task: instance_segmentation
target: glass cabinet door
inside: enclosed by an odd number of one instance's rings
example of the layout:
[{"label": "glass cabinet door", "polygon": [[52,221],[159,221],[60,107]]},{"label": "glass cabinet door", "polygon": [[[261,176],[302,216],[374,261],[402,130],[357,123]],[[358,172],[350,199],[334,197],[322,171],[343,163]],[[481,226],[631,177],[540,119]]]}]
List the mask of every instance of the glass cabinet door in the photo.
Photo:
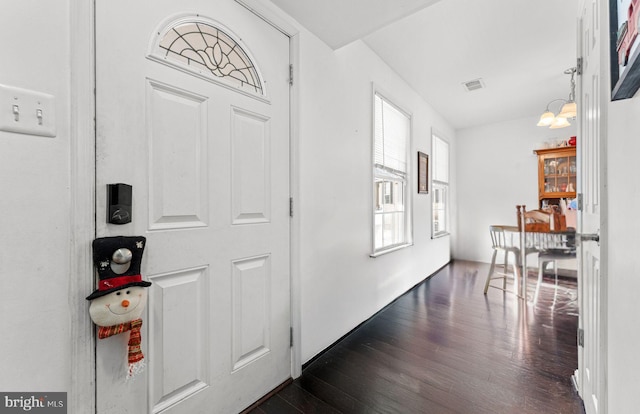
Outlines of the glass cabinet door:
[{"label": "glass cabinet door", "polygon": [[560,157],[546,158],[544,161],[544,193],[572,192],[576,191],[576,156],[570,156],[568,157]]},{"label": "glass cabinet door", "polygon": [[539,196],[540,206],[542,207],[548,204],[558,204],[560,198],[576,198],[577,178],[576,151],[576,147],[562,147],[559,148],[536,150],[538,156],[539,180]]}]

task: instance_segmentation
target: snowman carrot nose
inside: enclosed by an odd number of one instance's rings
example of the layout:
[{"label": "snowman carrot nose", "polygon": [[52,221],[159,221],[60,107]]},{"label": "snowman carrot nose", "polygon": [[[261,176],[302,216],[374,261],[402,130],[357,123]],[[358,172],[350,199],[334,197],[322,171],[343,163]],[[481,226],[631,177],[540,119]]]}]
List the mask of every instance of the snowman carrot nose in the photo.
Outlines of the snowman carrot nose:
[{"label": "snowman carrot nose", "polygon": [[122,306],[126,308],[127,307],[131,304],[130,303],[129,301],[125,299],[125,301],[124,299],[121,303]]}]

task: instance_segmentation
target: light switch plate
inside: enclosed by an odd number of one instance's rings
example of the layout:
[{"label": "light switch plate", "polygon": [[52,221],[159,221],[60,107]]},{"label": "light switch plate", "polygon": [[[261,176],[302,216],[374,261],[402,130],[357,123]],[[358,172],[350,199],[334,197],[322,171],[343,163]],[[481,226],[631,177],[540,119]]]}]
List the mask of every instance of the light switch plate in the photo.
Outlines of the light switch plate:
[{"label": "light switch plate", "polygon": [[53,95],[35,91],[14,87],[4,85],[0,85],[0,131],[4,131],[37,136],[52,137],[56,137],[55,106],[55,99]]}]

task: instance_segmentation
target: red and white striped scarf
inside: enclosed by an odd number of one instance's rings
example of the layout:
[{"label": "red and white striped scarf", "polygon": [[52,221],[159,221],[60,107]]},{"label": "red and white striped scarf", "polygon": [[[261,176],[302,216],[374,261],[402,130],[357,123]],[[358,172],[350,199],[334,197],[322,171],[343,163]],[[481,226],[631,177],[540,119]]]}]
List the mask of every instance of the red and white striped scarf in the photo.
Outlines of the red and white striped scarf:
[{"label": "red and white striped scarf", "polygon": [[141,333],[142,319],[137,319],[132,321],[107,327],[99,326],[98,337],[102,339],[128,331],[130,331],[128,345],[128,368],[127,379],[130,379],[140,372],[144,369],[144,356],[141,350]]}]

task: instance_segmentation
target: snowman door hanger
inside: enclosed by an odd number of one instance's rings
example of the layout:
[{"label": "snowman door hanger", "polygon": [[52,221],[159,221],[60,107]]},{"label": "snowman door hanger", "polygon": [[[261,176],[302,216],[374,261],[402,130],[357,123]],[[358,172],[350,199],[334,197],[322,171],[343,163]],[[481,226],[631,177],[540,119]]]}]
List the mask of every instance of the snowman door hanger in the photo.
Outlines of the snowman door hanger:
[{"label": "snowman door hanger", "polygon": [[98,327],[98,338],[102,339],[129,331],[127,380],[131,378],[142,371],[144,367],[144,356],[141,350],[141,331],[142,321],[141,317],[147,300],[147,293],[146,288],[152,283],[143,280],[140,272],[142,257],[146,241],[145,237],[139,236],[119,236],[115,237],[98,238],[93,241],[93,258],[99,277],[98,288],[90,295],[86,299],[91,301],[89,310],[91,318]]}]

